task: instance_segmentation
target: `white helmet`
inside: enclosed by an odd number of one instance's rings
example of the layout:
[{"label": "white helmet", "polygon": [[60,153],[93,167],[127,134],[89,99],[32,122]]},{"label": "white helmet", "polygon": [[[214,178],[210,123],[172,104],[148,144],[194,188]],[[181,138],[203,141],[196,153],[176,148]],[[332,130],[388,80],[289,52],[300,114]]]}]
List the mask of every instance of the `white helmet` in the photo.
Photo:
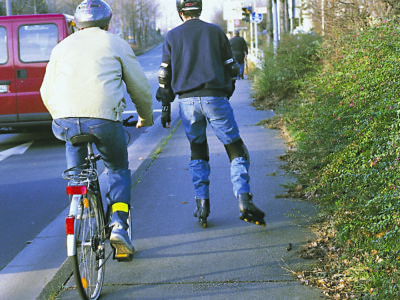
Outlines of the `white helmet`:
[{"label": "white helmet", "polygon": [[112,11],[110,6],[104,1],[100,0],[85,0],[80,3],[76,9],[74,16],[76,25],[80,28],[97,27],[102,27],[100,28],[106,27],[109,23],[111,19],[112,15]]}]

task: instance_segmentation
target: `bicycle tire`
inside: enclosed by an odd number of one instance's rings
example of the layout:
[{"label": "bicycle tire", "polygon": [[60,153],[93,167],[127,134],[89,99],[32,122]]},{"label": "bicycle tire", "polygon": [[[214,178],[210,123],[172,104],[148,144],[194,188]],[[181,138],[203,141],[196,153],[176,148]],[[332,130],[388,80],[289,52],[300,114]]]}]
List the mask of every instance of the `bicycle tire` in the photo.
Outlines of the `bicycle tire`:
[{"label": "bicycle tire", "polygon": [[87,300],[95,300],[99,298],[104,282],[105,266],[105,262],[104,223],[103,215],[99,211],[96,196],[88,190],[87,198],[83,197],[77,216],[75,223],[75,239],[76,255],[72,256],[73,273],[78,291],[82,299]]}]

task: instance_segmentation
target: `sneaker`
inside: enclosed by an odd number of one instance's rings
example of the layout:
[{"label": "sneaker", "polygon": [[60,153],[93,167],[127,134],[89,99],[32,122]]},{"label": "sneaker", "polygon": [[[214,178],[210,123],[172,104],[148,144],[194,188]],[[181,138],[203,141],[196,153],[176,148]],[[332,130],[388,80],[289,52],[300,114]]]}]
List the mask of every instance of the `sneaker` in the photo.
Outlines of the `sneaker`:
[{"label": "sneaker", "polygon": [[119,261],[131,261],[133,257],[134,250],[134,246],[132,241],[129,237],[127,232],[123,227],[121,224],[117,224],[112,227],[112,228],[110,239],[111,246],[115,249],[115,253],[114,258],[118,260]]}]

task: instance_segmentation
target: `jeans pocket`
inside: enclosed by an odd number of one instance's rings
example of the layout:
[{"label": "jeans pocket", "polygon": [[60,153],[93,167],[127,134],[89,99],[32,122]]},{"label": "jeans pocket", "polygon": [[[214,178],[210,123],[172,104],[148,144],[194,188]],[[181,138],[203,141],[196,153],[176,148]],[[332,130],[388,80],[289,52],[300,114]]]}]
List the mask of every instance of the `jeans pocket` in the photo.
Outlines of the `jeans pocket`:
[{"label": "jeans pocket", "polygon": [[57,139],[59,139],[63,141],[66,141],[69,127],[65,127],[59,124],[60,123],[62,123],[58,120],[53,120],[52,125],[52,129],[53,133]]},{"label": "jeans pocket", "polygon": [[232,109],[231,107],[228,99],[224,97],[213,98],[215,99],[206,100],[205,103],[206,103],[205,108],[207,115],[207,117],[211,119],[211,120],[215,119],[219,119],[223,118],[230,117],[232,113]]},{"label": "jeans pocket", "polygon": [[91,134],[97,137],[101,140],[114,139],[119,132],[119,126],[123,127],[121,122],[116,122],[109,120],[98,119],[94,119],[89,123],[88,122],[87,127],[90,133]]}]

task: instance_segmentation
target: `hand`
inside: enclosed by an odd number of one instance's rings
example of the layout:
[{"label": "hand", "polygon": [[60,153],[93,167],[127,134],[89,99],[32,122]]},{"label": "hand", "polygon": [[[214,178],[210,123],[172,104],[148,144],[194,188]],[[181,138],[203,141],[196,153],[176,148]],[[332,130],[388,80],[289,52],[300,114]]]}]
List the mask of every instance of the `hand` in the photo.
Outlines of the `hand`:
[{"label": "hand", "polygon": [[169,104],[167,105],[162,105],[161,123],[164,128],[170,128],[171,120],[171,105]]},{"label": "hand", "polygon": [[136,127],[138,129],[142,127],[143,127],[142,120],[139,118],[137,122]]}]

